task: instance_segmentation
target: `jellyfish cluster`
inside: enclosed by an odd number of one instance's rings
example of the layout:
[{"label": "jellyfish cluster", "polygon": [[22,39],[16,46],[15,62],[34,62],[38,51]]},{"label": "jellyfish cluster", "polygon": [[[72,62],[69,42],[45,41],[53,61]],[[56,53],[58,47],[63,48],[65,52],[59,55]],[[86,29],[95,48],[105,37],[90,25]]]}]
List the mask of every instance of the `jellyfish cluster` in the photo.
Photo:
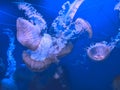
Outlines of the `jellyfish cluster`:
[{"label": "jellyfish cluster", "polygon": [[[81,18],[77,18],[74,22],[73,20],[76,13],[81,4],[82,4],[84,0],[76,0],[72,3],[68,2],[70,1],[65,2],[62,6],[62,8],[59,12],[57,17],[53,20],[53,22],[50,27],[47,27],[47,23],[46,22],[43,18],[41,14],[37,12],[37,11],[31,4],[24,2],[17,2],[17,3],[19,10],[20,10],[24,11],[25,17],[19,17],[16,22],[17,32],[17,40],[24,46],[28,48],[28,50],[23,51],[22,58],[23,56],[23,60],[25,63],[31,70],[36,71],[41,71],[43,70],[51,64],[57,62],[59,62],[58,57],[64,56],[65,55],[71,52],[73,45],[70,40],[78,38],[78,36],[84,33],[85,32],[87,32],[90,39],[92,36],[92,29],[90,24],[85,20]],[[109,43],[106,41],[104,41],[98,42],[89,46],[86,50],[87,54],[89,58],[94,60],[99,61],[106,59],[117,44],[120,40],[120,33],[119,31],[115,38],[110,41]],[[114,9],[120,11],[120,3],[118,3],[115,7]],[[53,32],[52,34],[48,32]]]},{"label": "jellyfish cluster", "polygon": [[[77,38],[78,35],[83,34],[83,32],[88,32],[90,38],[92,35],[92,30],[90,24],[85,20],[81,18],[77,18],[74,22],[73,19],[78,9],[83,2],[83,0],[76,0],[72,3],[68,2],[70,1],[65,2],[62,6],[62,10],[59,11],[59,15],[53,21],[50,28],[47,27],[46,22],[43,18],[41,14],[37,12],[37,10],[30,4],[25,2],[21,2],[17,3],[18,5],[19,10],[20,10],[24,11],[25,17],[19,17],[16,22],[17,32],[17,40],[24,46],[28,48],[28,50],[23,51],[22,58],[23,56],[23,60],[28,67],[32,70],[35,71],[39,71],[43,70],[51,64],[59,61],[58,58],[67,54],[70,52],[73,46],[70,40],[73,39]],[[55,32],[52,34],[47,32],[52,32],[50,31]]]},{"label": "jellyfish cluster", "polygon": [[[42,71],[49,67],[52,63],[59,63],[59,58],[60,58],[68,54],[72,51],[73,45],[74,44],[70,41],[77,39],[81,35],[85,33],[86,31],[88,34],[88,38],[92,38],[92,30],[91,26],[88,21],[85,20],[79,17],[74,22],[74,17],[78,9],[84,1],[85,0],[74,0],[74,2],[72,3],[68,2],[70,1],[65,2],[62,6],[62,8],[59,12],[57,17],[52,22],[50,27],[48,27],[46,22],[41,14],[37,12],[37,11],[32,5],[32,4],[24,2],[16,2],[18,9],[24,12],[24,17],[18,17],[16,21],[16,32],[17,32],[16,36],[19,43],[23,46],[27,48],[27,50],[22,51],[22,57],[24,62],[29,69],[33,71],[38,72]],[[8,67],[5,76],[1,82],[2,86],[2,88],[6,88],[6,90],[13,90],[17,88],[14,81],[14,74],[16,70],[16,62],[13,55],[13,52],[15,48],[14,42],[15,38],[13,32],[9,29],[5,29],[3,33],[7,35],[9,39],[9,45],[7,53],[7,57]],[[110,42],[104,41],[98,42],[89,46],[86,50],[86,52],[89,58],[96,61],[100,61],[106,59],[112,51],[120,41],[120,28],[118,29],[118,33]],[[0,58],[0,69],[4,71],[4,64]],[[115,7],[114,9],[119,11],[120,12],[120,1]],[[59,72],[55,74],[54,78],[58,79],[60,77],[58,74],[63,72],[59,70]],[[49,33],[52,32],[54,33]],[[120,13],[119,14],[120,17]]]}]

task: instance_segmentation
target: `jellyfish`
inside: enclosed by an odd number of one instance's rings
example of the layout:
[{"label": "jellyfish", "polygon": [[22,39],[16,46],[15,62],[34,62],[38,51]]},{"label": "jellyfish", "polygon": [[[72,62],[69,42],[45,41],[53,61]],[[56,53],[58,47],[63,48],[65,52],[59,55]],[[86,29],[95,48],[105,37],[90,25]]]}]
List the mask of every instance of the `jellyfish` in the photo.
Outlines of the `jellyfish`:
[{"label": "jellyfish", "polygon": [[[16,22],[17,32],[17,39],[23,46],[28,48],[28,50],[24,50],[22,54],[23,60],[28,67],[30,69],[33,71],[41,71],[45,69],[50,65],[53,63],[59,62],[58,58],[62,57],[65,55],[66,55],[71,52],[73,45],[70,40],[73,39],[77,38],[76,37],[84,32],[88,32],[90,37],[92,36],[92,30],[90,24],[85,20],[81,18],[76,19],[75,23],[73,20],[73,19],[79,7],[83,2],[85,0],[75,0],[72,4],[68,1],[63,4],[62,8],[63,9],[59,11],[59,14],[52,23],[50,28],[47,27],[46,22],[43,18],[41,14],[37,12],[37,11],[31,4],[24,2],[17,2],[18,6],[19,9],[24,11],[25,15],[25,17],[19,17]],[[51,28],[54,33],[52,34],[48,32],[46,32],[51,30]]]},{"label": "jellyfish", "polygon": [[[98,42],[95,44],[94,44],[87,48],[87,54],[89,57],[90,58],[94,60],[99,61],[106,59],[107,57],[117,44],[119,43],[120,39],[120,28],[117,30],[119,31],[117,35],[116,35],[114,39],[111,39],[111,41],[109,43],[105,41],[99,42]],[[115,7],[115,8],[113,9],[118,10],[120,11],[120,3],[118,3]]]},{"label": "jellyfish", "polygon": [[13,76],[14,78],[14,73],[16,70],[16,62],[12,54],[13,54],[13,52],[15,48],[14,42],[15,38],[13,32],[9,29],[4,29],[3,33],[7,35],[9,39],[10,43],[9,41],[9,46],[7,52],[7,58],[8,66],[7,70],[5,74],[5,79],[4,77],[1,81],[1,89],[3,90],[7,89],[5,90],[18,90],[16,89],[16,85],[14,81],[14,80]]},{"label": "jellyfish", "polygon": [[114,48],[116,47],[120,40],[120,30],[117,35],[116,35],[114,39],[111,39],[111,43],[110,41],[109,43],[105,41],[99,42],[96,43],[87,48],[87,54],[89,57],[90,58],[94,60],[99,61],[106,59],[107,57]]},{"label": "jellyfish", "polygon": [[87,55],[92,59],[98,61],[103,60],[108,56],[111,51],[111,47],[105,43],[108,43],[104,41],[103,42],[99,42],[95,44],[90,46],[87,50]]}]

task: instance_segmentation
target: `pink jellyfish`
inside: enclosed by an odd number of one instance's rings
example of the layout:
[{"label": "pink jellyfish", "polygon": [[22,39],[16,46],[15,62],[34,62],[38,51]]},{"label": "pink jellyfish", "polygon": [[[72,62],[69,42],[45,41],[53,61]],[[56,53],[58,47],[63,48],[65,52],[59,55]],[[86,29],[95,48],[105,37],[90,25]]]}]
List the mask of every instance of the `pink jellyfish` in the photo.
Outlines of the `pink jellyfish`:
[{"label": "pink jellyfish", "polygon": [[111,47],[110,46],[105,43],[107,42],[100,42],[98,43],[97,43],[93,45],[90,46],[87,50],[87,55],[92,59],[98,61],[104,60],[109,54],[111,51]]},{"label": "pink jellyfish", "polygon": [[70,43],[70,39],[75,37],[75,36],[79,34],[83,31],[87,31],[88,32],[90,37],[92,36],[92,32],[90,24],[86,21],[80,18],[79,18],[74,22],[72,22],[75,15],[79,7],[82,3],[85,0],[75,0],[71,5],[69,1],[63,4],[62,9],[63,10],[60,10],[58,17],[54,20],[51,26],[56,34],[52,35],[46,32],[45,33],[46,29],[48,29],[45,21],[42,17],[37,11],[37,10],[32,7],[31,4],[23,2],[18,3],[18,7],[19,9],[24,11],[25,15],[28,19],[28,20],[22,17],[19,17],[17,20],[17,40],[24,46],[28,48],[28,50],[23,51],[22,58],[23,56],[23,60],[28,67],[32,70],[35,71],[39,71],[43,70],[49,66],[52,63],[58,62],[58,60],[57,58],[61,57],[71,52],[73,46],[71,42]]}]

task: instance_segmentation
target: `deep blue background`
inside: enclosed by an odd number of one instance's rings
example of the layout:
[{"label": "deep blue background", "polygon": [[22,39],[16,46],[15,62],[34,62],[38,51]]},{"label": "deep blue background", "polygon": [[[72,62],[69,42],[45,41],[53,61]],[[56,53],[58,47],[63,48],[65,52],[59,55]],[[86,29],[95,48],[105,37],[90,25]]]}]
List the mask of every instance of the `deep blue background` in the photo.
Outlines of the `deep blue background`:
[{"label": "deep blue background", "polygon": [[[17,40],[15,41],[16,47],[15,51],[13,54],[17,63],[17,68],[18,68],[16,72],[16,79],[19,90],[38,90],[40,89],[35,89],[37,86],[46,87],[42,90],[113,90],[113,86],[112,84],[115,77],[120,75],[120,45],[117,45],[115,49],[111,52],[108,58],[103,61],[99,62],[94,61],[88,58],[86,54],[86,48],[90,46],[90,44],[104,40],[110,42],[112,37],[116,37],[114,36],[117,35],[119,26],[120,26],[120,22],[118,16],[118,11],[114,11],[114,6],[116,5],[117,1],[118,0],[85,0],[81,6],[78,10],[75,16],[74,20],[79,17],[80,17],[86,20],[91,24],[93,32],[93,38],[89,39],[83,36],[72,42],[74,43],[74,47],[71,53],[65,57],[61,58],[60,65],[62,66],[64,73],[64,77],[61,78],[61,82],[66,84],[68,88],[62,88],[60,83],[57,83],[60,81],[56,81],[52,79],[51,79],[53,74],[56,69],[54,69],[58,66],[54,65],[52,66],[45,71],[41,73],[35,73],[35,77],[31,71],[30,71],[25,67],[24,66],[25,70],[21,69],[23,63],[21,55],[23,50],[25,49]],[[6,54],[9,42],[8,37],[4,35],[3,36],[2,31],[4,28],[8,28],[12,29],[15,34],[16,32],[16,26],[15,28],[16,19],[20,16],[22,16],[16,5],[11,2],[15,2],[15,0],[13,1],[7,0],[1,0],[0,3],[0,56],[4,61],[3,61],[6,65],[7,68],[7,62],[4,60],[8,59],[7,58]],[[49,27],[52,22],[58,14],[58,12],[61,8],[62,4],[68,0],[23,0],[30,3],[38,10],[38,12],[42,14],[44,19],[46,20],[48,27]],[[33,83],[31,79],[33,75],[36,80],[36,84],[38,85],[33,85],[33,89],[29,89],[29,82]],[[20,74],[24,72],[30,76],[29,78],[25,75]],[[21,83],[25,84],[22,87]],[[74,0],[70,0],[71,3]],[[19,80],[22,79],[24,80]]]}]

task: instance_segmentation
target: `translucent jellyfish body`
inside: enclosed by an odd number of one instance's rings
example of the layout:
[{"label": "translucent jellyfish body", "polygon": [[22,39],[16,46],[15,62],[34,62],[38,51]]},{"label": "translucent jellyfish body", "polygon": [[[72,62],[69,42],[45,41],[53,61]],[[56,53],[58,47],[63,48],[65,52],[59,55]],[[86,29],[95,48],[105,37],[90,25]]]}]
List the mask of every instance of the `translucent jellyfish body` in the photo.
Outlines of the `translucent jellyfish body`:
[{"label": "translucent jellyfish body", "polygon": [[38,27],[34,25],[28,21],[22,18],[18,18],[17,21],[17,39],[22,45],[27,47],[31,49],[32,50],[33,50],[37,49],[40,42],[40,35],[39,37],[40,33],[39,28],[36,28]]},{"label": "translucent jellyfish body", "polygon": [[90,46],[87,50],[87,54],[90,58],[94,60],[99,61],[106,59],[106,58],[118,43],[119,43],[120,39],[120,32],[118,32],[118,33],[114,39],[112,39],[110,43],[109,43],[105,41],[96,43],[96,44]]},{"label": "translucent jellyfish body", "polygon": [[[106,58],[118,43],[119,43],[120,39],[120,29],[118,29],[119,31],[117,35],[116,35],[114,39],[111,39],[111,42],[109,43],[105,41],[101,42],[97,42],[96,44],[90,46],[87,50],[87,54],[89,57],[90,58],[94,60],[99,61],[106,59]],[[113,9],[118,10],[120,11],[120,1],[115,7],[115,8]]]},{"label": "translucent jellyfish body", "polygon": [[[71,52],[73,46],[70,42],[70,39],[75,37],[77,35],[81,34],[81,32],[86,31],[89,33],[90,37],[92,36],[92,32],[90,24],[86,21],[81,18],[79,18],[74,22],[72,22],[75,14],[81,4],[82,4],[83,0],[75,0],[71,5],[69,1],[68,1],[62,5],[62,10],[60,10],[58,17],[54,20],[51,26],[54,33],[52,34],[46,33],[47,26],[45,21],[42,17],[30,4],[23,2],[18,3],[18,7],[19,9],[24,11],[26,16],[28,19],[28,20],[22,17],[19,17],[17,20],[17,40],[24,46],[28,48],[28,50],[24,51],[22,55],[24,61],[29,68],[34,71],[39,71],[43,70],[49,66],[52,63],[56,62],[58,57],[61,57]],[[51,28],[50,29],[51,31]],[[49,29],[48,30],[49,32]]]},{"label": "translucent jellyfish body", "polygon": [[97,61],[103,60],[108,56],[111,51],[111,47],[110,46],[105,43],[107,42],[100,42],[98,43],[97,43],[93,45],[92,45],[87,49],[87,53],[90,58]]}]

